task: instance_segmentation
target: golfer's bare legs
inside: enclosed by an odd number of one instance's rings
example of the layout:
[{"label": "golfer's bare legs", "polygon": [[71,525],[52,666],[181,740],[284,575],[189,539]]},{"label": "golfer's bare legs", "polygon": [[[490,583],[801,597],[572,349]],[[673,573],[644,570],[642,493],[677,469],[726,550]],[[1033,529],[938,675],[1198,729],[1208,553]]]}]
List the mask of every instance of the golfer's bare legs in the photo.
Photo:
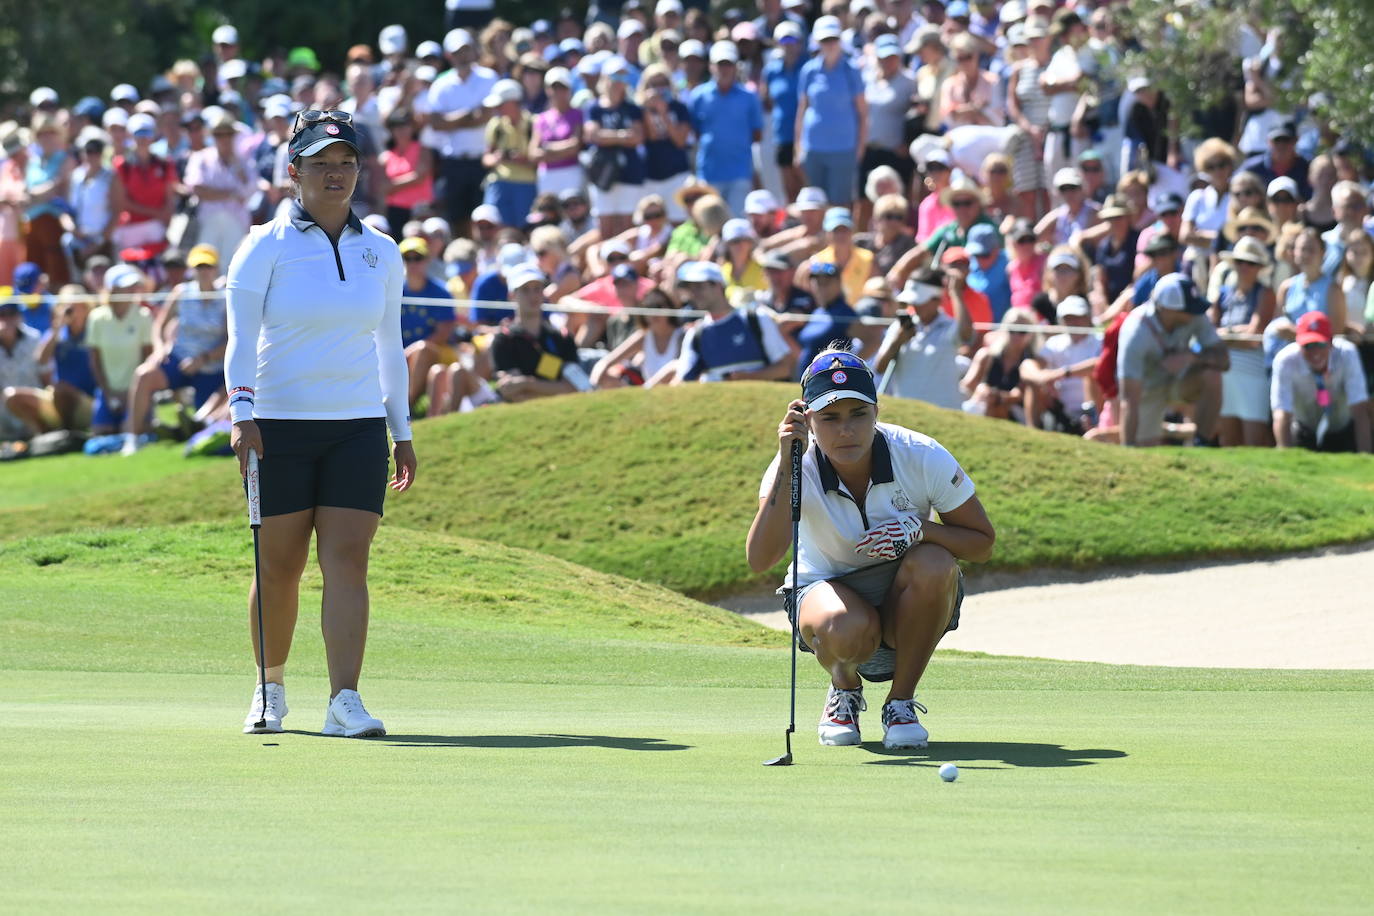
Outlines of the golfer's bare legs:
[{"label": "golfer's bare legs", "polygon": [[[262,584],[264,628],[268,651],[265,660],[267,682],[281,684],[297,620],[299,583],[307,561],[315,509],[264,517],[260,533],[260,575]],[[259,651],[255,586],[250,586],[249,605],[249,625],[256,660]]]},{"label": "golfer's bare legs", "polygon": [[861,687],[858,666],[869,659],[878,648],[881,632],[879,615],[876,609],[851,588],[843,584],[826,582],[816,586],[808,592],[802,603],[799,616],[799,628],[803,639],[814,651],[821,666],[831,674],[832,684],[840,689],[855,689]]},{"label": "golfer's bare legs", "polygon": [[331,698],[344,689],[357,689],[365,649],[369,614],[367,576],[370,547],[381,517],[373,512],[335,507],[317,507],[314,523],[317,539],[317,556],[324,582],[321,624],[331,685]]},{"label": "golfer's bare legs", "polygon": [[894,648],[896,656],[894,674],[887,699],[911,699],[928,663],[952,616],[958,585],[958,566],[952,554],[942,546],[922,543],[909,551],[902,560],[882,610],[882,631],[884,643]]}]

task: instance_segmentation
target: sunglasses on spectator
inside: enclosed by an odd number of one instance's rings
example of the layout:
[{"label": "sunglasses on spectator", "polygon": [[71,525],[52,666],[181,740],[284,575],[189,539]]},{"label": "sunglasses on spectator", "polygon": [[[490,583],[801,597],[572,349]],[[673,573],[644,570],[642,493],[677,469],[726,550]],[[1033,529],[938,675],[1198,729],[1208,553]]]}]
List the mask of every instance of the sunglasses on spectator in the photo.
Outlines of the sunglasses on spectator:
[{"label": "sunglasses on spectator", "polygon": [[605,260],[607,264],[615,265],[615,264],[628,262],[630,259],[627,255],[617,253],[609,255]]},{"label": "sunglasses on spectator", "polygon": [[951,207],[958,209],[970,208],[978,206],[978,201],[973,198],[960,198],[951,201]]},{"label": "sunglasses on spectator", "polygon": [[1281,193],[1271,196],[1269,199],[1275,203],[1290,204],[1296,203],[1296,198],[1286,192],[1279,192]]},{"label": "sunglasses on spectator", "polygon": [[893,212],[889,212],[878,215],[880,220],[889,221],[905,221],[906,217],[905,213]]},{"label": "sunglasses on spectator", "polygon": [[425,256],[418,254],[407,254],[402,257],[405,262],[421,262],[426,260]]},{"label": "sunglasses on spectator", "polygon": [[871,369],[860,357],[851,353],[832,353],[822,354],[808,365],[802,376],[803,380],[807,380],[816,373],[839,368],[862,371],[871,375]]},{"label": "sunglasses on spectator", "polygon": [[1268,233],[1267,227],[1259,225],[1245,225],[1239,227],[1239,233],[1246,234],[1267,235]]},{"label": "sunglasses on spectator", "polygon": [[1065,264],[1061,264],[1054,267],[1053,271],[1057,273],[1062,272],[1076,274],[1080,271],[1075,267]]},{"label": "sunglasses on spectator", "polygon": [[976,59],[974,54],[957,54],[954,59],[958,62],[965,62]]},{"label": "sunglasses on spectator", "polygon": [[651,211],[647,211],[643,215],[644,220],[651,220],[662,219],[666,217],[666,213],[661,210],[655,210]]},{"label": "sunglasses on spectator", "polygon": [[346,111],[335,109],[326,110],[306,109],[297,114],[293,128],[293,133],[300,130],[309,125],[328,121],[352,125],[353,121],[353,115]]},{"label": "sunglasses on spectator", "polygon": [[1227,159],[1215,159],[1204,164],[1203,170],[1207,172],[1212,172],[1224,170],[1232,167],[1232,162]]},{"label": "sunglasses on spectator", "polygon": [[930,162],[925,165],[925,172],[944,171],[949,171],[949,166],[943,163],[937,162]]},{"label": "sunglasses on spectator", "polygon": [[1035,243],[1035,236],[1027,236],[1014,239],[1014,244],[1019,245],[1030,245]]},{"label": "sunglasses on spectator", "polygon": [[1005,166],[992,166],[987,169],[987,173],[991,175],[1004,175],[1009,174],[1009,169]]},{"label": "sunglasses on spectator", "polygon": [[1103,168],[1100,164],[1088,162],[1090,163],[1081,163],[1078,167],[1080,172],[1096,174],[1103,171]]}]

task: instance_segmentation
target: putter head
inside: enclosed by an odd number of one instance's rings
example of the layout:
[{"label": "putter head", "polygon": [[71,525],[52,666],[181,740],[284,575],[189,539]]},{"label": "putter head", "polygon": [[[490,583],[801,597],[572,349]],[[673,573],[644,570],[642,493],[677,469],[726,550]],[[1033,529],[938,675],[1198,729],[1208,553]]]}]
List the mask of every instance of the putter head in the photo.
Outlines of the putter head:
[{"label": "putter head", "polygon": [[255,723],[254,727],[258,729],[266,729],[266,722],[265,718],[261,718]]},{"label": "putter head", "polygon": [[793,755],[789,752],[778,757],[768,760],[763,763],[764,766],[789,766],[793,765]]}]

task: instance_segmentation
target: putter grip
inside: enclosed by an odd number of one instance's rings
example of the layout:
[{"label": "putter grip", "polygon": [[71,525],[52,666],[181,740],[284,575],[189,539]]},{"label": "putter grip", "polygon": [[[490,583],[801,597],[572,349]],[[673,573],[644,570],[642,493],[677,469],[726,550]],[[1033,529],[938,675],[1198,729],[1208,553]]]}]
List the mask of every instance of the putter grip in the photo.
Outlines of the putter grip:
[{"label": "putter grip", "polygon": [[261,498],[259,460],[256,452],[250,448],[247,463],[247,473],[245,479],[245,486],[250,524],[253,529],[261,526]]},{"label": "putter grip", "polygon": [[797,523],[801,517],[801,486],[803,451],[801,442],[794,439],[792,443],[791,458],[791,520]]}]

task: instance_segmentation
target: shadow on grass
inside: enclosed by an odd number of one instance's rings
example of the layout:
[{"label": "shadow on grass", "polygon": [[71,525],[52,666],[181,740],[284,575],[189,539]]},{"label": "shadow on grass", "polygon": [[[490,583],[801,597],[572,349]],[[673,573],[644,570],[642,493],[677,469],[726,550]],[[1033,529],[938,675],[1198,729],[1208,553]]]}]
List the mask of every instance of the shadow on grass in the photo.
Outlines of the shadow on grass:
[{"label": "shadow on grass", "polygon": [[[635,751],[678,751],[690,749],[689,745],[666,743],[662,739],[654,738],[558,734],[526,735],[443,735],[389,734],[383,737],[359,739],[395,747],[453,747],[507,749],[593,747]],[[316,733],[294,730],[287,733],[316,737],[323,737]]]},{"label": "shadow on grass", "polygon": [[937,766],[944,762],[956,762],[961,768],[976,769],[999,769],[995,767],[965,766],[965,762],[999,761],[1013,768],[1075,767],[1092,765],[1101,760],[1124,758],[1128,755],[1123,751],[1111,749],[1071,749],[1057,745],[1041,743],[997,742],[933,742],[926,750],[887,750],[878,742],[868,742],[863,745],[864,749],[885,759],[866,761],[871,764],[906,766]]}]

